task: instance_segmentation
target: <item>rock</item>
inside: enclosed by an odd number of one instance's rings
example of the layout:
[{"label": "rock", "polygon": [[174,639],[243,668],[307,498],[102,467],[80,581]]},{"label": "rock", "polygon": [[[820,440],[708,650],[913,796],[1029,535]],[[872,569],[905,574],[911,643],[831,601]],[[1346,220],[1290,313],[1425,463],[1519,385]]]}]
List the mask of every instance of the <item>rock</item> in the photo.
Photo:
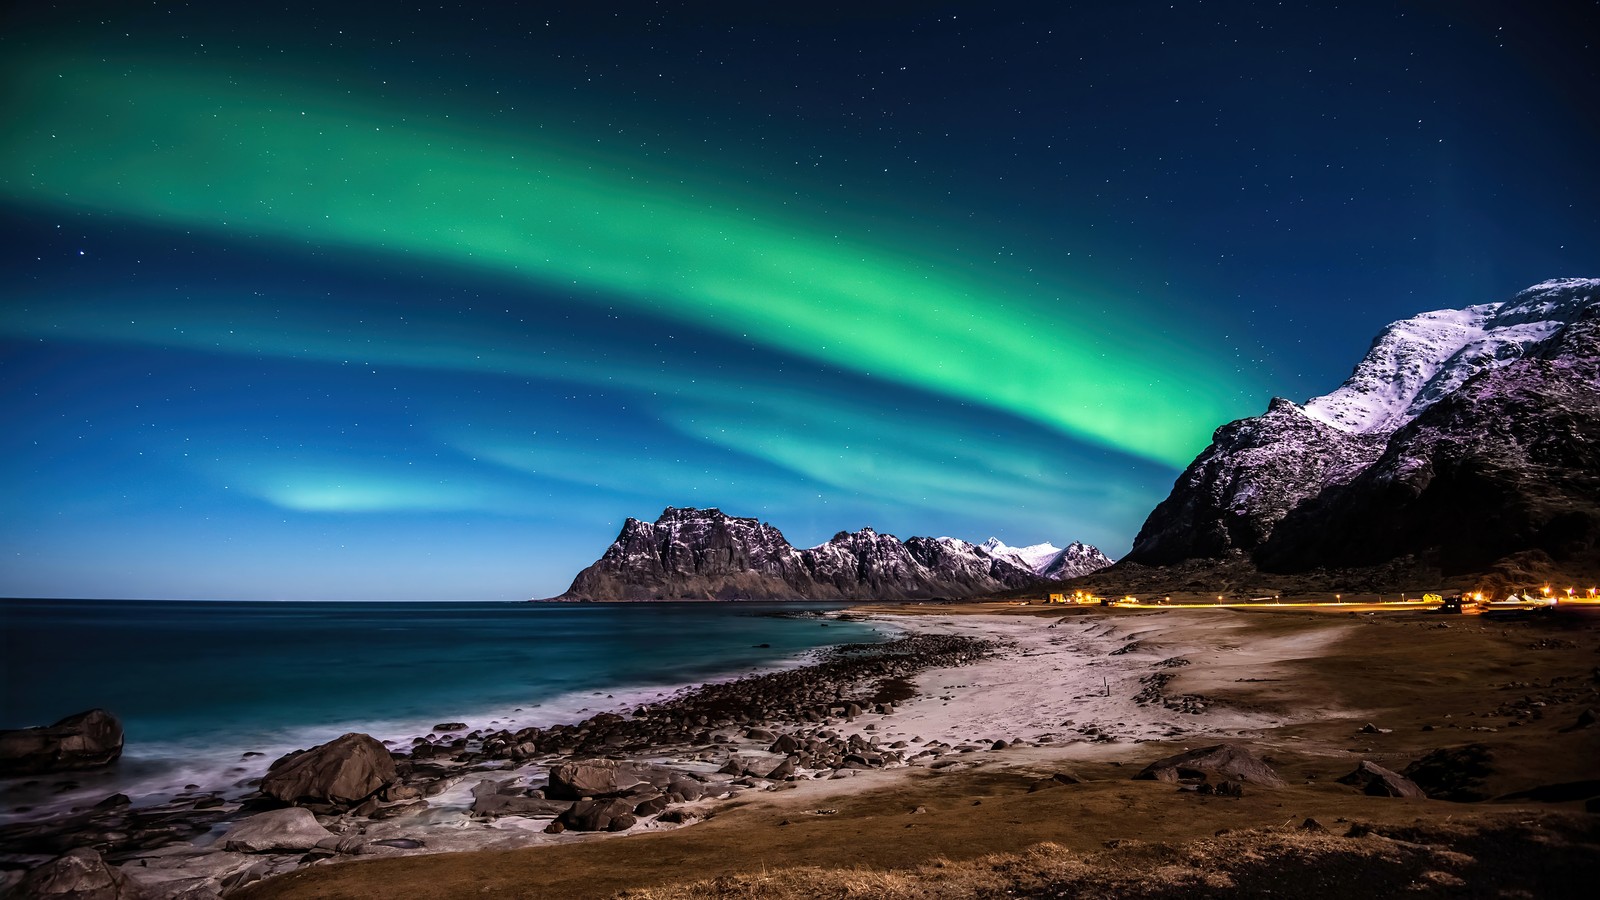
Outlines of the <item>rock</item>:
[{"label": "rock", "polygon": [[637,821],[632,804],[625,800],[618,798],[580,800],[555,820],[566,828],[577,831],[621,831],[633,826]]},{"label": "rock", "polygon": [[125,793],[116,793],[106,797],[94,805],[91,809],[98,810],[109,810],[123,808],[127,807],[131,805],[131,800]]},{"label": "rock", "polygon": [[403,818],[419,815],[426,811],[430,806],[427,800],[420,799],[398,803],[378,809],[370,815],[370,819],[381,820]]},{"label": "rock", "polygon": [[1392,729],[1380,728],[1371,723],[1366,723],[1359,731],[1359,733],[1368,734],[1387,734],[1392,732]]},{"label": "rock", "polygon": [[0,731],[0,775],[42,774],[104,766],[118,759],[122,752],[125,737],[120,722],[107,711],[96,708],[62,719],[52,726]]},{"label": "rock", "polygon": [[86,847],[73,850],[29,871],[9,896],[21,900],[154,900],[156,894],[131,879],[117,868],[107,864],[97,851]]},{"label": "rock", "polygon": [[263,794],[289,804],[321,803],[341,810],[357,805],[398,781],[394,758],[380,742],[366,734],[348,733],[330,742],[285,756],[273,763],[259,787]]},{"label": "rock", "polygon": [[697,814],[689,810],[680,808],[667,810],[659,815],[657,821],[670,824],[684,824],[698,818]]},{"label": "rock", "polygon": [[745,735],[746,739],[759,742],[770,742],[776,740],[776,735],[772,732],[766,729],[758,728],[751,728],[746,731]]},{"label": "rock", "polygon": [[457,732],[466,730],[467,726],[465,723],[457,722],[439,723],[432,727],[434,732]]},{"label": "rock", "polygon": [[569,801],[555,800],[524,795],[519,788],[488,780],[484,780],[475,785],[472,792],[474,799],[470,810],[474,814],[484,816],[518,815],[529,816],[555,816],[567,811],[572,805]]},{"label": "rock", "polygon": [[790,757],[785,759],[765,774],[764,777],[770,780],[780,780],[794,775],[797,767],[794,758]]},{"label": "rock", "polygon": [[1206,779],[1209,774],[1224,776],[1233,780],[1265,786],[1282,786],[1284,782],[1271,767],[1248,750],[1235,744],[1220,744],[1174,755],[1154,762],[1135,776],[1135,780],[1152,780],[1175,782],[1185,779]]},{"label": "rock", "polygon": [[1327,829],[1321,822],[1314,818],[1308,817],[1299,826],[1301,830],[1316,832],[1325,832]]},{"label": "rock", "polygon": [[1585,708],[1578,716],[1573,725],[1569,726],[1565,731],[1572,731],[1590,727],[1600,720],[1600,715],[1592,708]]},{"label": "rock", "polygon": [[784,734],[775,739],[768,749],[768,752],[775,753],[790,754],[794,753],[800,749],[799,744],[792,735]]},{"label": "rock", "polygon": [[1427,795],[1416,783],[1401,775],[1370,761],[1363,760],[1354,771],[1338,779],[1341,784],[1362,786],[1366,795],[1397,797],[1412,799],[1425,799]]},{"label": "rock", "polygon": [[382,799],[387,802],[393,802],[414,800],[424,796],[423,790],[417,786],[404,784],[392,784],[382,792]]},{"label": "rock", "polygon": [[670,803],[665,795],[658,795],[642,801],[636,804],[633,811],[637,817],[642,818],[658,814],[664,811]]},{"label": "rock", "polygon": [[673,778],[669,784],[668,791],[679,795],[687,802],[693,802],[699,800],[704,794],[704,784],[689,778]]},{"label": "rock", "polygon": [[335,835],[319,824],[309,810],[297,806],[255,814],[237,823],[219,841],[225,850],[253,853],[282,852],[303,852],[313,849],[321,841]]},{"label": "rock", "polygon": [[1419,786],[1429,797],[1457,802],[1473,802],[1487,799],[1490,795],[1483,780],[1495,772],[1493,751],[1487,746],[1480,743],[1435,750],[1406,766],[1401,774]]},{"label": "rock", "polygon": [[549,784],[545,791],[547,798],[559,800],[578,800],[617,792],[619,788],[617,776],[617,763],[611,760],[593,759],[561,764],[551,770]]},{"label": "rock", "polygon": [[1047,778],[1040,779],[1030,784],[1027,792],[1031,793],[1050,788],[1066,785],[1080,784],[1084,780],[1072,773],[1063,771],[1054,774]]}]

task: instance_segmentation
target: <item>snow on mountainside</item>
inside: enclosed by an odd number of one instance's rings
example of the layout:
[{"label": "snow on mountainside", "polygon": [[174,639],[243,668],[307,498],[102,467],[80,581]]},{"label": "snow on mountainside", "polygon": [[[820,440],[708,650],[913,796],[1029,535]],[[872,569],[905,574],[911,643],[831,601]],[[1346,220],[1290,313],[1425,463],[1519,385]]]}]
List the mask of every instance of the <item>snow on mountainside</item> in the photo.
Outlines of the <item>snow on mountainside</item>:
[{"label": "snow on mountainside", "polygon": [[[1304,568],[1325,564],[1374,564],[1397,553],[1421,554],[1439,534],[1428,514],[1453,527],[1470,521],[1483,528],[1512,509],[1521,518],[1492,529],[1510,538],[1495,547],[1521,546],[1555,550],[1581,544],[1590,518],[1583,485],[1592,465],[1580,451],[1591,439],[1583,420],[1600,412],[1586,407],[1596,385],[1584,381],[1600,308],[1600,278],[1542,281],[1507,301],[1420,314],[1385,327],[1343,387],[1300,406],[1275,397],[1264,414],[1218,427],[1211,443],[1178,478],[1170,495],[1150,514],[1125,561],[1163,566],[1189,559],[1222,559],[1248,552],[1260,564]],[[1529,439],[1570,453],[1530,453],[1526,466],[1492,462],[1497,445],[1506,459],[1516,458],[1519,444]],[[1518,390],[1519,404],[1489,402],[1483,392],[1515,384],[1540,390]],[[1407,509],[1409,537],[1372,538]],[[1487,551],[1449,557],[1456,568],[1488,559]],[[1483,481],[1468,488],[1467,472]],[[1457,448],[1442,456],[1433,446]],[[1279,525],[1293,524],[1280,538]],[[1442,427],[1448,438],[1432,436]]]},{"label": "snow on mountainside", "polygon": [[1037,571],[1043,577],[1052,581],[1060,581],[1087,575],[1113,565],[1115,561],[1093,546],[1074,541],[1047,560],[1043,564]]},{"label": "snow on mountainside", "polygon": [[1337,390],[1307,402],[1303,408],[1307,415],[1341,430],[1354,433],[1393,432],[1409,422],[1434,403],[1456,390],[1470,377],[1523,357],[1531,346],[1546,340],[1562,327],[1573,321],[1600,285],[1597,279],[1554,279],[1528,288],[1508,302],[1476,305],[1464,309],[1427,312],[1389,325],[1377,338],[1350,378]]},{"label": "snow on mountainside", "polygon": [[[719,510],[667,508],[654,524],[630,518],[601,558],[578,574],[561,600],[764,599],[900,599],[918,597],[963,597],[1040,584],[1047,578],[1071,577],[1088,565],[1096,569],[1111,563],[1096,549],[1077,542],[1046,557],[1043,568],[1068,574],[1043,576],[1031,565],[956,538],[913,537],[905,541],[867,528],[854,532],[841,531],[815,548],[795,549],[775,527],[755,519],[727,516]],[[1048,544],[1022,550],[1038,551]]]},{"label": "snow on mountainside", "polygon": [[1115,562],[1096,548],[1076,541],[1071,543],[1064,549],[1047,542],[1018,548],[1008,546],[994,536],[979,546],[997,558],[1007,559],[1027,568],[1046,579],[1054,581],[1064,580],[1088,574],[1110,566]]},{"label": "snow on mountainside", "polygon": [[1005,544],[995,537],[991,537],[979,545],[993,556],[1010,560],[1035,572],[1040,572],[1055,557],[1061,553],[1061,549],[1048,542],[1021,547],[1012,547]]}]

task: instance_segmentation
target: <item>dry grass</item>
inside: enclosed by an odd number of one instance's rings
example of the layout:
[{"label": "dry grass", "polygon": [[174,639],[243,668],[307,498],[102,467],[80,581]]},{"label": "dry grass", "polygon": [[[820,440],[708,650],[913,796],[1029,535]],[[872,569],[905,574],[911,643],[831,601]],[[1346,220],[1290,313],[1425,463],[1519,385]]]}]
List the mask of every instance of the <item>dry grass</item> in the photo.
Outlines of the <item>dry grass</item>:
[{"label": "dry grass", "polygon": [[1406,894],[1415,896],[1588,897],[1600,868],[1600,821],[1591,816],[1549,814],[1535,818],[1513,817],[1478,825],[1440,825],[1370,830],[1358,825],[1349,837],[1299,829],[1249,830],[1178,845],[1120,842],[1100,851],[1077,852],[1053,843],[958,863],[939,859],[905,872],[805,867],[719,877],[677,885],[626,890],[617,900],[976,900],[1001,897],[1144,898],[1266,897],[1333,898]]}]

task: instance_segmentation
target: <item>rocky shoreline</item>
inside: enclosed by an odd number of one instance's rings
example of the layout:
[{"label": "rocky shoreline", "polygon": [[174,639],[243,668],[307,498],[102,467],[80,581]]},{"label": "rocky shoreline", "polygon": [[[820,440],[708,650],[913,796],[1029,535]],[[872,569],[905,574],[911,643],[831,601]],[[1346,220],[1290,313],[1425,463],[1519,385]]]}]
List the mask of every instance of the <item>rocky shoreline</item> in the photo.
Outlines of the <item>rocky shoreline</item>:
[{"label": "rocky shoreline", "polygon": [[879,643],[844,645],[821,651],[814,664],[703,685],[624,713],[602,712],[576,723],[539,728],[466,730],[463,722],[443,722],[405,747],[387,746],[366,735],[352,734],[276,760],[251,794],[231,800],[216,792],[195,790],[154,807],[137,807],[122,793],[62,816],[0,827],[0,887],[13,887],[19,896],[49,896],[40,885],[96,884],[110,897],[216,898],[262,878],[342,858],[514,846],[572,839],[571,834],[675,827],[712,814],[718,801],[803,780],[834,779],[971,749],[937,741],[879,741],[873,723],[848,735],[843,727],[865,712],[888,716],[916,693],[911,678],[928,669],[965,666],[998,652],[999,642],[978,637],[942,634],[914,634]]}]

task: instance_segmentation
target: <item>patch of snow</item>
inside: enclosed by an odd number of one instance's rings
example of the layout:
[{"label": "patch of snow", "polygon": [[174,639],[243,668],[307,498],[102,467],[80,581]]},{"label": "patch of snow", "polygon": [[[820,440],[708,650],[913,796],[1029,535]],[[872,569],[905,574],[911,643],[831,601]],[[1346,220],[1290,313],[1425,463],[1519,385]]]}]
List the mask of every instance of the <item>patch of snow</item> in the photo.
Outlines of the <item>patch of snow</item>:
[{"label": "patch of snow", "polygon": [[1510,301],[1428,312],[1390,324],[1376,339],[1363,360],[1339,389],[1308,401],[1302,409],[1306,415],[1347,433],[1388,433],[1399,429],[1473,376],[1523,357],[1530,347],[1545,340],[1576,317],[1600,291],[1600,279],[1555,279],[1524,290]]}]

